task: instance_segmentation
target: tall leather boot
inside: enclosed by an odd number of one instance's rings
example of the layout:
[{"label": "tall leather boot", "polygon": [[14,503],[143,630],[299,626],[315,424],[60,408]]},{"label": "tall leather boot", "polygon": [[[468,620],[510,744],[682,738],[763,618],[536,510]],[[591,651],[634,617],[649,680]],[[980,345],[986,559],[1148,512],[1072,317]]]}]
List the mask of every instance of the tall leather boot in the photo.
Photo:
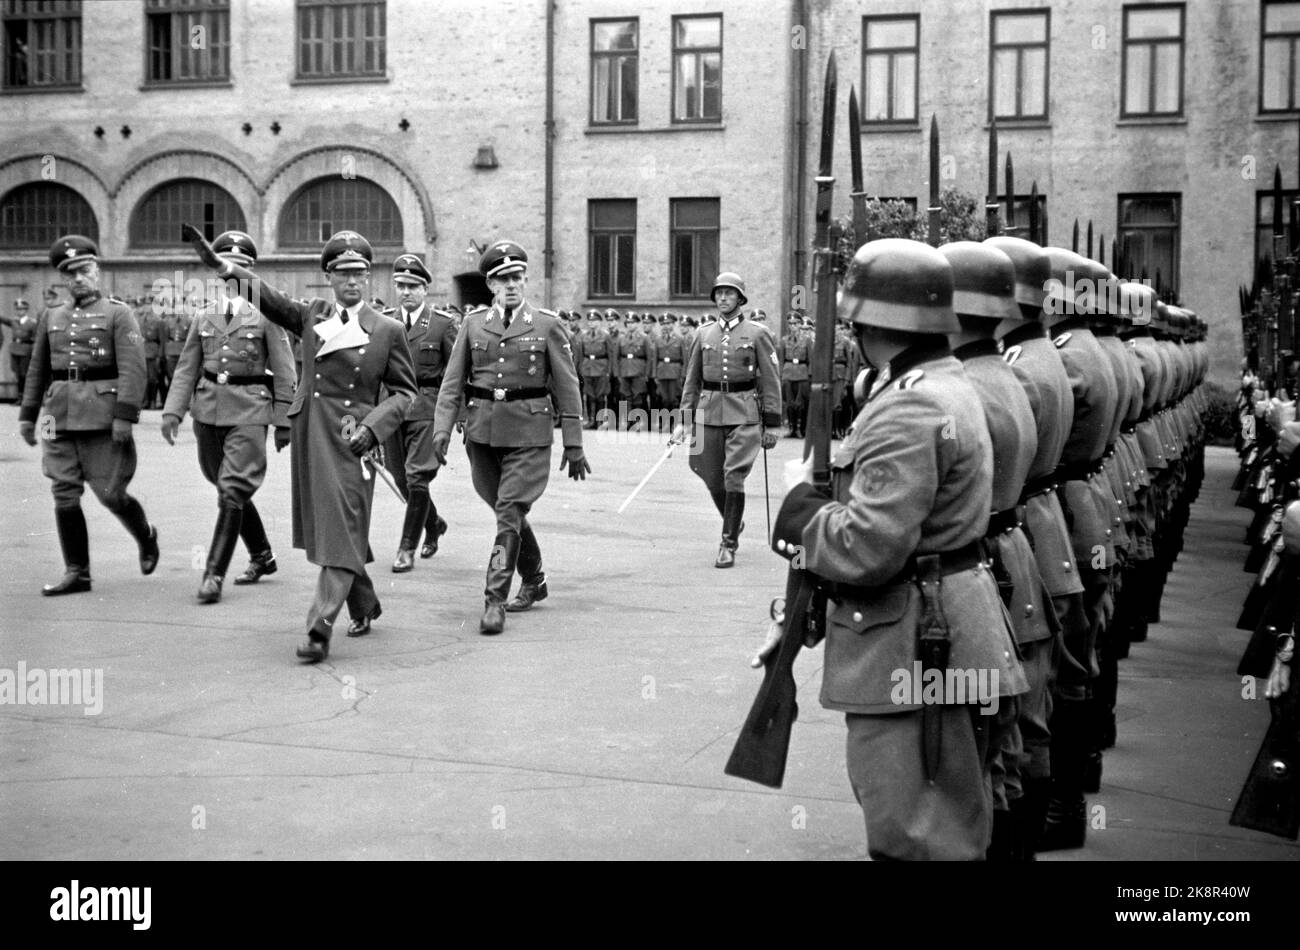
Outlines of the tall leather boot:
[{"label": "tall leather boot", "polygon": [[1083,792],[1083,774],[1087,749],[1087,703],[1079,701],[1058,702],[1051,720],[1051,784],[1043,827],[1037,850],[1041,852],[1079,848],[1085,844],[1087,828],[1086,804]]},{"label": "tall leather boot", "polygon": [[1033,861],[1039,849],[1041,836],[1043,831],[1050,794],[1051,778],[1034,778],[1022,776],[1023,797],[1010,803],[1021,837],[1024,860]]},{"label": "tall leather boot", "polygon": [[745,501],[744,492],[725,492],[721,546],[715,563],[715,568],[730,568],[734,565]]},{"label": "tall leather boot", "polygon": [[244,505],[239,533],[250,556],[250,563],[244,572],[233,580],[234,585],[244,585],[257,582],[261,577],[273,574],[278,570],[260,514],[250,498]]},{"label": "tall leather boot", "polygon": [[91,579],[89,565],[88,532],[83,511],[79,506],[55,508],[55,520],[65,565],[63,577],[57,583],[42,586],[42,595],[55,596],[91,591]]},{"label": "tall leather boot", "polygon": [[414,490],[411,494],[407,502],[403,526],[395,561],[392,566],[392,573],[403,573],[411,571],[414,565],[415,550],[426,523],[430,499],[427,490]]},{"label": "tall leather boot", "polygon": [[228,568],[239,534],[243,511],[227,504],[219,507],[219,513],[210,547],[204,575],[197,595],[198,603],[217,603],[221,597],[223,580]]},{"label": "tall leather boot", "polygon": [[480,626],[480,633],[486,635],[500,634],[504,629],[505,607],[519,555],[521,541],[519,533],[505,530],[496,536],[486,575],[485,592],[485,607]]},{"label": "tall leather boot", "polygon": [[144,510],[137,499],[128,495],[123,506],[114,512],[122,523],[136,540],[139,550],[139,564],[142,574],[149,575],[156,569],[160,554],[157,539],[157,529],[149,523]]},{"label": "tall leather boot", "polygon": [[520,612],[528,610],[537,602],[546,599],[548,593],[540,549],[531,524],[525,521],[520,533],[520,546],[517,567],[522,583],[517,595],[505,608],[507,612]]},{"label": "tall leather boot", "polygon": [[439,548],[439,538],[448,531],[448,523],[439,516],[436,506],[430,497],[427,516],[425,522],[425,539],[420,551],[420,557],[426,559],[436,554]]},{"label": "tall leather boot", "polygon": [[718,511],[719,515],[725,515],[725,509],[726,493],[722,491],[714,491],[710,490],[710,496]]}]

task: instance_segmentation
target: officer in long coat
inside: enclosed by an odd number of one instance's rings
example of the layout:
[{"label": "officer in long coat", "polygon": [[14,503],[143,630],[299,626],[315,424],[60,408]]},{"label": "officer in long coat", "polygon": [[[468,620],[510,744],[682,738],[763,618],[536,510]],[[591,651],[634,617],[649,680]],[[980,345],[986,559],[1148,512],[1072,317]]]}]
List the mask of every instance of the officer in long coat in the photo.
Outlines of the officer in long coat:
[{"label": "officer in long coat", "polygon": [[365,566],[372,559],[368,539],[374,482],[367,453],[395,432],[416,393],[416,376],[402,325],[365,304],[373,253],[367,239],[352,231],[339,231],[324,245],[320,265],[329,278],[335,299],[295,300],[264,282],[247,269],[220,258],[196,230],[186,224],[185,234],[205,264],[217,269],[219,277],[241,281],[266,318],[302,338],[303,372],[290,411],[292,438],[292,506],[294,546],[305,550],[309,561],[320,567],[316,593],[307,615],[307,639],[297,648],[297,656],[312,663],[327,658],[334,620],[346,601],[352,619],[348,636],[366,635],[382,610]]},{"label": "officer in long coat", "polygon": [[[467,314],[448,363],[438,399],[433,450],[438,464],[445,464],[452,428],[465,405],[465,444],[476,493],[494,509],[498,527],[487,571],[480,632],[491,636],[503,632],[506,612],[525,611],[548,595],[540,547],[526,516],[546,488],[554,432],[553,413],[559,415],[564,446],[560,468],[577,481],[591,471],[583,452],[580,396],[571,345],[556,313],[532,307],[525,298],[527,254],[517,243],[503,239],[486,248],[478,265],[495,297],[492,308]],[[523,582],[516,598],[506,605],[516,568]]]},{"label": "officer in long coat", "polygon": [[721,569],[734,566],[745,505],[745,481],[760,450],[774,447],[782,417],[778,360],[771,332],[746,320],[741,308],[747,302],[742,278],[728,271],[717,277],[711,295],[720,312],[720,319],[701,328],[689,355],[680,407],[683,422],[673,434],[673,441],[683,440],[686,426],[696,425],[696,440],[690,455],[689,466],[705,484],[723,520],[721,544],[714,566]]},{"label": "officer in long coat", "polygon": [[[286,333],[266,319],[230,281],[220,298],[209,302],[193,322],[164,406],[161,430],[166,441],[171,445],[187,410],[192,413],[200,468],[205,478],[218,488],[218,516],[197,598],[200,603],[216,603],[221,597],[223,584],[237,539],[242,537],[254,566],[249,569],[257,577],[275,572],[274,558],[261,517],[251,498],[264,481],[267,465],[266,440],[268,426],[274,426],[277,452],[290,442],[289,409],[294,397],[295,365]],[[211,246],[220,257],[250,270],[257,258],[257,248],[248,233],[232,229],[217,236]]]},{"label": "officer in long coat", "polygon": [[38,415],[43,449],[42,469],[52,484],[57,528],[66,569],[61,581],[42,589],[47,597],[91,590],[88,531],[80,502],[86,484],[127,529],[138,544],[140,571],[147,576],[155,570],[159,557],[156,528],[150,524],[139,501],[126,492],[138,465],[132,425],[138,423],[145,386],[144,343],[131,310],[121,301],[101,296],[97,246],[81,234],[60,237],[50,249],[50,263],[65,275],[73,300],[44,313],[38,323],[19,416],[21,435],[29,445],[36,446]]},{"label": "officer in long coat", "polygon": [[415,548],[423,531],[426,537],[420,553],[425,559],[438,552],[439,538],[447,531],[447,522],[440,517],[430,495],[430,484],[437,470],[432,450],[433,428],[438,392],[457,332],[456,324],[449,315],[432,308],[426,300],[427,285],[432,278],[420,255],[405,252],[394,261],[393,279],[400,305],[391,315],[404,324],[408,346],[414,359],[419,391],[396,434],[386,442],[385,462],[406,499],[407,507],[397,553],[392,569],[395,573],[409,572],[414,566]]},{"label": "officer in long coat", "polygon": [[[854,324],[862,356],[874,373],[865,404],[832,461],[832,500],[806,483],[787,494],[773,531],[773,548],[830,584],[821,704],[846,714],[848,776],[864,814],[869,852],[873,858],[982,860],[990,842],[992,815],[989,749],[993,705],[1025,691],[1024,677],[993,576],[984,563],[981,541],[987,530],[992,497],[993,455],[983,407],[943,335],[957,331],[951,267],[937,250],[915,241],[887,239],[866,243],[856,253],[844,286],[839,315]],[[946,671],[984,671],[984,687],[973,696],[947,686],[928,695],[912,686],[917,668],[940,669],[919,655],[918,637],[923,625],[947,641]],[[755,663],[776,643],[770,636]]]}]

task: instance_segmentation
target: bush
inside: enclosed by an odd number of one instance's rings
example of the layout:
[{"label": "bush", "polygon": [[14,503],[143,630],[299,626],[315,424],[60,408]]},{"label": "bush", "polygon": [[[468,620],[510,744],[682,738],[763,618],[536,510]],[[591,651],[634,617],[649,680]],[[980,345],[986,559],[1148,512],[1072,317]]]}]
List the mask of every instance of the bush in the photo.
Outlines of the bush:
[{"label": "bush", "polygon": [[1213,381],[1206,381],[1203,385],[1207,403],[1203,416],[1206,432],[1206,441],[1208,445],[1233,446],[1238,430],[1238,423],[1236,403],[1236,393]]}]

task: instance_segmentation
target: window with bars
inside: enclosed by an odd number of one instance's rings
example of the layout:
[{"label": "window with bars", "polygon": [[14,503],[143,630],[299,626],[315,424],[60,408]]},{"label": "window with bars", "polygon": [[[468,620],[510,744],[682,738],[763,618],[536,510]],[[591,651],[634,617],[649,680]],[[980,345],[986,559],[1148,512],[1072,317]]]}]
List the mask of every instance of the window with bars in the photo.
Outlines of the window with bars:
[{"label": "window with bars", "polygon": [[1300,43],[1300,2],[1276,2],[1264,0],[1262,8],[1260,83],[1260,112],[1282,112],[1295,111],[1300,105],[1297,101],[1297,47]]},{"label": "window with bars", "polygon": [[1123,13],[1122,117],[1182,116],[1183,107],[1184,4],[1145,5],[1125,5]]},{"label": "window with bars", "polygon": [[198,179],[179,179],[162,184],[150,191],[137,205],[131,217],[129,228],[130,245],[134,248],[175,248],[182,243],[181,229],[183,224],[189,223],[200,229],[208,241],[228,229],[246,230],[245,216],[233,196],[216,184]]},{"label": "window with bars", "polygon": [[919,15],[864,17],[863,34],[863,81],[864,97],[861,110],[863,124],[888,122],[917,121],[917,102],[919,86]]},{"label": "window with bars", "polygon": [[594,199],[589,201],[589,297],[635,297],[636,199]]},{"label": "window with bars", "polygon": [[223,82],[229,79],[230,27],[230,0],[147,0],[145,11],[147,43],[146,83],[183,83]]},{"label": "window with bars", "polygon": [[673,17],[673,121],[678,123],[687,122],[720,122],[721,114],[722,17],[718,15]]},{"label": "window with bars", "polygon": [[675,298],[708,299],[714,279],[719,271],[720,200],[716,198],[683,198],[670,200],[670,295]]},{"label": "window with bars", "polygon": [[638,19],[618,20],[591,20],[591,120],[593,124],[635,124],[638,119]]},{"label": "window with bars", "polygon": [[990,73],[990,116],[1000,119],[1047,119],[1049,96],[1049,50],[1050,12],[1044,11],[995,12],[991,14]]},{"label": "window with bars", "polygon": [[8,251],[25,250],[46,250],[60,237],[66,234],[82,234],[98,242],[97,220],[88,202],[76,191],[66,186],[50,182],[36,182],[17,186],[0,199],[0,248]]},{"label": "window with bars", "polygon": [[1120,195],[1118,202],[1119,242],[1121,256],[1125,263],[1126,277],[1149,280],[1160,292],[1178,286],[1180,243],[1180,214],[1181,196],[1177,194],[1147,194],[1143,195]]},{"label": "window with bars", "polygon": [[4,53],[3,86],[7,89],[79,87],[81,83],[81,0],[4,0],[0,13],[3,24],[3,49]]},{"label": "window with bars", "polygon": [[386,68],[386,3],[382,0],[297,0],[297,78],[305,80],[384,76]]},{"label": "window with bars", "polygon": [[279,245],[286,248],[316,250],[337,231],[346,229],[353,230],[366,237],[373,247],[400,247],[403,239],[402,221],[396,203],[384,189],[372,181],[363,178],[347,179],[330,178],[317,180],[304,186],[286,204],[280,219]]}]

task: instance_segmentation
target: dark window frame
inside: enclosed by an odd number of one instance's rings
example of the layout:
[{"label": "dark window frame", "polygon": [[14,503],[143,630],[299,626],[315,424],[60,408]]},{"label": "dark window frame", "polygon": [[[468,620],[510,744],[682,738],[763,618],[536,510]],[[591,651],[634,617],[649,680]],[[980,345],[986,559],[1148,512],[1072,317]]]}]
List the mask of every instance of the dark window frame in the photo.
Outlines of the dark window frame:
[{"label": "dark window frame", "polygon": [[[589,82],[589,101],[588,122],[594,126],[633,126],[639,123],[640,88],[639,79],[640,53],[640,16],[632,17],[603,17],[590,19],[589,36],[590,69]],[[634,114],[631,118],[596,119],[596,67],[599,59],[616,60],[632,56],[636,64],[636,89],[634,95]],[[634,50],[596,51],[595,46],[595,38],[597,25],[611,23],[630,23],[634,24],[636,45]]]},{"label": "dark window frame", "polygon": [[[1029,230],[1029,214],[1031,193],[1018,193],[1014,195],[1015,219],[1015,235],[1027,238]],[[997,196],[998,204],[998,222],[1001,227],[1005,227],[1007,220],[1007,197],[1004,191]],[[1037,196],[1040,226],[1046,220],[1047,208],[1047,195],[1041,193]],[[1046,243],[1041,232],[1039,236],[1040,243]]]},{"label": "dark window frame", "polygon": [[[1266,32],[1266,11],[1268,7],[1289,4],[1300,6],[1293,0],[1261,0],[1258,93],[1258,112],[1263,115],[1281,115],[1300,111],[1300,78],[1297,74],[1297,70],[1300,65],[1300,31],[1287,33],[1281,32],[1270,34]],[[1289,71],[1288,105],[1280,108],[1266,108],[1264,99],[1265,42],[1270,39],[1289,39],[1288,67]]]},{"label": "dark window frame", "polygon": [[[388,59],[387,52],[387,0],[295,0],[295,83],[370,81],[387,78]],[[341,45],[353,61],[353,69],[333,68],[334,48]],[[379,33],[367,38],[364,32],[367,8],[377,11]],[[375,43],[379,64],[370,70],[356,64],[365,60],[367,43]],[[304,36],[304,28],[316,11],[320,11],[320,38]],[[342,21],[341,25],[354,31],[341,40],[335,35],[336,19]],[[320,70],[305,71],[305,59],[319,59]],[[319,44],[319,55],[304,57],[305,46]],[[349,10],[353,16],[331,16],[330,11]]]},{"label": "dark window frame", "polygon": [[[144,85],[151,87],[230,85],[231,13],[230,0],[145,0],[143,11],[144,19]],[[178,75],[187,55],[189,32],[196,26],[203,26],[208,33],[210,54],[214,33],[219,43],[220,57],[219,71],[210,75],[185,77]],[[164,50],[154,45],[154,20],[167,19],[168,47]],[[159,56],[166,56],[168,76],[160,77],[155,72]],[[212,27],[222,24],[219,32]]]},{"label": "dark window frame", "polygon": [[[1172,254],[1174,274],[1172,281],[1169,275],[1161,275],[1161,289],[1181,286],[1181,230],[1183,222],[1183,194],[1179,192],[1134,192],[1117,194],[1116,234],[1120,253],[1127,260],[1132,260],[1133,253],[1130,239],[1132,235],[1162,231],[1173,232]],[[1124,225],[1124,207],[1126,201],[1149,201],[1158,199],[1173,201],[1174,224],[1146,224]],[[1122,275],[1127,278],[1138,279],[1142,277],[1142,268],[1129,266],[1132,273]],[[1157,275],[1153,266],[1145,276],[1154,284]]]},{"label": "dark window frame", "polygon": [[[341,178],[334,176],[322,176],[303,183],[293,191],[278,214],[274,246],[285,251],[318,251],[333,233],[345,229],[354,230],[366,237],[375,250],[402,250],[404,223],[396,199],[380,184],[372,179],[360,176],[353,178]],[[332,219],[311,215],[309,208],[306,220],[316,225],[315,234],[304,237],[289,234],[295,223],[289,219],[294,215],[300,202],[306,198],[309,190],[332,184],[345,186],[354,182],[360,182],[373,187],[386,198],[391,208],[394,237],[377,236],[373,223],[359,224],[339,212],[348,212],[345,202],[335,197],[330,197],[329,204],[336,211]]]},{"label": "dark window frame", "polygon": [[[60,182],[39,180],[20,183],[0,196],[0,251],[12,252],[46,251],[60,236],[70,233],[80,233],[98,242],[99,236],[99,222],[89,201],[77,190]],[[55,194],[68,193],[69,199],[61,206],[84,214],[76,218],[58,213],[61,203],[30,202],[24,205],[13,204],[15,195],[36,193],[43,190]],[[36,238],[28,240],[15,239],[20,229],[36,233]],[[28,211],[28,220],[16,221],[18,210]]]},{"label": "dark window frame", "polygon": [[[714,196],[699,197],[681,197],[669,199],[669,245],[668,290],[670,300],[695,301],[710,300],[711,282],[716,275],[704,275],[700,270],[702,259],[699,248],[701,239],[711,236],[715,242],[715,261],[720,267],[721,257],[721,198]],[[686,202],[710,202],[717,208],[717,224],[711,227],[677,226],[677,205]],[[674,249],[679,235],[691,235],[692,282],[695,286],[685,292],[680,292],[675,284],[675,260]]]},{"label": "dark window frame", "polygon": [[[671,28],[671,68],[670,99],[669,110],[673,125],[716,125],[722,122],[723,110],[722,106],[725,34],[725,25],[723,12],[697,13],[673,16]],[[678,60],[682,57],[693,57],[696,61],[696,74],[698,81],[701,116],[694,118],[683,118],[678,116],[676,107],[678,94]],[[718,45],[714,47],[677,47],[677,24],[682,21],[716,19],[718,23]],[[718,59],[718,100],[716,116],[703,114],[704,88],[702,73],[702,56],[716,52]]]},{"label": "dark window frame", "polygon": [[[1268,259],[1272,261],[1273,256],[1272,211],[1270,207],[1268,215],[1264,216],[1264,204],[1271,201],[1273,196],[1273,188],[1257,188],[1255,206],[1255,242],[1253,250],[1254,273],[1258,272],[1259,265],[1264,256],[1259,253],[1262,245]],[[1300,234],[1293,236],[1290,231],[1291,207],[1300,197],[1300,189],[1292,188],[1284,188],[1281,192],[1284,204],[1283,231],[1289,242],[1293,237],[1300,238]]]},{"label": "dark window frame", "polygon": [[[247,230],[247,216],[237,198],[218,182],[193,176],[183,176],[160,183],[142,195],[131,210],[128,222],[128,247],[132,250],[154,251],[167,249],[174,250],[181,240],[180,230],[183,223],[190,223],[201,229],[205,238],[211,240],[227,229]],[[216,190],[237,215],[218,220],[216,204],[212,201],[212,216],[208,217],[206,210],[202,213],[182,211],[167,218],[168,224],[163,226],[161,218],[157,221],[145,220],[142,216],[155,198],[166,189],[176,190],[181,187],[199,185]],[[156,225],[159,229],[157,234],[146,233]],[[166,227],[174,227],[174,233],[166,233]],[[184,202],[172,202],[174,206]]]},{"label": "dark window frame", "polygon": [[[864,127],[871,126],[907,124],[919,124],[919,89],[921,18],[920,13],[865,15],[862,19],[862,37],[861,78],[863,94],[862,102],[865,106],[869,102],[868,71],[868,57],[885,57],[888,61],[889,86],[887,94],[889,117],[882,119],[873,119],[864,115],[860,124]],[[896,97],[893,63],[897,55],[911,53],[914,58],[912,100],[917,114],[910,117],[900,117],[893,115]],[[911,47],[884,47],[868,48],[868,31],[870,23],[895,22],[912,21],[915,26],[915,45]]]},{"label": "dark window frame", "polygon": [[[1186,3],[1168,3],[1136,4],[1130,3],[1123,6],[1122,17],[1120,119],[1183,118],[1185,111],[1186,34]],[[1129,78],[1129,49],[1137,46],[1146,46],[1153,50],[1158,46],[1176,46],[1178,50],[1178,108],[1173,111],[1155,111],[1157,73],[1154,55],[1149,60],[1149,73],[1146,77],[1149,111],[1129,112],[1127,106],[1127,94]],[[1129,40],[1129,15],[1134,12],[1145,13],[1162,10],[1167,11],[1177,10],[1179,17],[1179,28],[1177,38]]]},{"label": "dark window frame", "polygon": [[[0,90],[11,92],[81,90],[83,81],[82,0],[57,0],[54,5],[26,0],[4,0],[0,10],[0,40],[3,44],[4,68]],[[36,54],[32,52],[33,25],[38,23],[54,23],[55,38],[60,41],[58,48],[43,55],[60,68],[54,70],[60,77],[48,82],[32,82],[31,77]],[[18,82],[16,58],[10,50],[19,40],[16,33],[21,23],[22,41],[27,49],[23,82]]]},{"label": "dark window frame", "polygon": [[[588,299],[634,299],[636,295],[636,263],[637,199],[633,198],[588,199]],[[617,203],[630,205],[632,214],[631,228],[598,226],[595,220],[598,207]],[[621,292],[618,286],[619,256],[619,238],[631,238],[631,287]],[[603,275],[611,290],[605,293],[598,289],[599,270],[596,261],[597,257],[596,246],[599,240],[609,240],[611,245],[609,253],[610,273]]]},{"label": "dark window frame", "polygon": [[[1051,8],[1017,9],[1004,9],[990,10],[989,31],[988,90],[988,119],[1002,121],[1048,121],[1050,117]],[[1016,115],[995,115],[996,92],[995,83],[995,68],[997,53],[1003,50],[1016,50]],[[1040,49],[1044,52],[1043,79],[1043,112],[1028,114],[1023,111],[1023,83],[1024,51]],[[1044,40],[1040,42],[996,42],[998,18],[1014,18],[1027,19],[1040,16],[1044,21]]]}]

